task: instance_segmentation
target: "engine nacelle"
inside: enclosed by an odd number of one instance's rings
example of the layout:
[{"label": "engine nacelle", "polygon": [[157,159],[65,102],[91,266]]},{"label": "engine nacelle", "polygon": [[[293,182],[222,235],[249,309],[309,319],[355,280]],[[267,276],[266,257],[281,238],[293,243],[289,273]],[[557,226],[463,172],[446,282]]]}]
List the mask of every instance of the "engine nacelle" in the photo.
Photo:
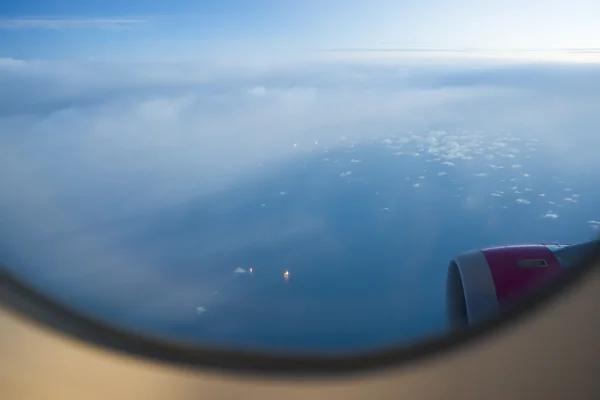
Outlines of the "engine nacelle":
[{"label": "engine nacelle", "polygon": [[448,321],[452,327],[475,323],[492,316],[502,307],[515,301],[523,296],[531,293],[551,280],[556,279],[564,269],[580,265],[600,247],[600,240],[595,240],[590,242],[574,245],[520,245],[496,247],[470,251],[460,255],[450,262],[447,278],[447,311]]}]

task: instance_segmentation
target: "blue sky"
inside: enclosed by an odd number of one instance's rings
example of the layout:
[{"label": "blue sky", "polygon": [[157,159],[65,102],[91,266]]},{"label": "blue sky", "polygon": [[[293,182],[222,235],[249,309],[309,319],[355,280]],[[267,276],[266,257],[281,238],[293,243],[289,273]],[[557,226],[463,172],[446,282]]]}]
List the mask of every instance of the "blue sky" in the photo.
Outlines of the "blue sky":
[{"label": "blue sky", "polygon": [[318,0],[292,1],[286,0],[224,1],[114,1],[92,2],[86,1],[28,0],[0,5],[0,56],[14,58],[126,58],[202,59],[206,57],[263,56],[310,57],[314,51],[330,49],[394,49],[412,47],[455,50],[469,48],[496,50],[587,49],[600,47],[600,28],[596,22],[600,11],[599,3],[592,0],[559,1],[555,0],[535,0],[531,1],[497,0],[474,2],[463,0],[424,0],[417,2],[382,0],[365,1],[351,0]]}]

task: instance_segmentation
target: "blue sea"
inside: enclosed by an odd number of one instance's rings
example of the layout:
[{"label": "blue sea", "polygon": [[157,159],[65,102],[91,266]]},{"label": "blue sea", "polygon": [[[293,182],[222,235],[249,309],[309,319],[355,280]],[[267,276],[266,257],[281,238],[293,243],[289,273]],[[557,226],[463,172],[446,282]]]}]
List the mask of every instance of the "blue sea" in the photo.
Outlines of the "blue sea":
[{"label": "blue sea", "polygon": [[[355,352],[405,343],[446,332],[445,281],[449,261],[463,251],[495,245],[525,243],[574,243],[590,239],[596,233],[588,221],[598,220],[600,189],[594,182],[594,171],[563,170],[559,159],[544,157],[543,149],[517,142],[514,154],[492,142],[456,149],[438,137],[433,147],[418,141],[387,139],[348,143],[296,154],[284,160],[253,166],[244,177],[220,191],[153,211],[90,226],[85,230],[19,247],[6,231],[1,261],[51,295],[95,317],[129,329],[206,345],[281,351]],[[67,264],[72,267],[69,274],[54,272]]]}]

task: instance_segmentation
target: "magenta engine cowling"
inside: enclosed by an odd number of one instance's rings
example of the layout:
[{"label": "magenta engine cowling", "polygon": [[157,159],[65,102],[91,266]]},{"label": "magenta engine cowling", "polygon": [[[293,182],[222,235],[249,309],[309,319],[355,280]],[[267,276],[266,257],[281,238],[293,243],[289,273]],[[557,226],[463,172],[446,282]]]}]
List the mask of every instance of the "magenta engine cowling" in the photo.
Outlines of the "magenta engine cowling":
[{"label": "magenta engine cowling", "polygon": [[579,265],[599,247],[600,241],[596,240],[575,245],[520,245],[496,247],[466,252],[453,259],[448,267],[447,286],[447,309],[448,319],[451,326],[470,324],[492,316],[502,307],[530,293],[559,276],[564,269]]}]

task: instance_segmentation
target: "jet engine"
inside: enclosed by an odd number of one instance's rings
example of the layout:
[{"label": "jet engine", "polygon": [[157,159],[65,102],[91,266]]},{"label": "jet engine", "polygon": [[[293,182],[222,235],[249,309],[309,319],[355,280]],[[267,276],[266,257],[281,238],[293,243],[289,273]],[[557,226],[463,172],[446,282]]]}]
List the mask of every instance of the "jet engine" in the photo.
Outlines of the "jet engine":
[{"label": "jet engine", "polygon": [[447,274],[447,317],[451,327],[472,324],[493,316],[502,308],[531,293],[551,280],[556,279],[563,270],[581,265],[600,249],[600,240],[593,241],[572,245],[546,244],[514,245],[473,250],[459,255],[450,262]]}]

